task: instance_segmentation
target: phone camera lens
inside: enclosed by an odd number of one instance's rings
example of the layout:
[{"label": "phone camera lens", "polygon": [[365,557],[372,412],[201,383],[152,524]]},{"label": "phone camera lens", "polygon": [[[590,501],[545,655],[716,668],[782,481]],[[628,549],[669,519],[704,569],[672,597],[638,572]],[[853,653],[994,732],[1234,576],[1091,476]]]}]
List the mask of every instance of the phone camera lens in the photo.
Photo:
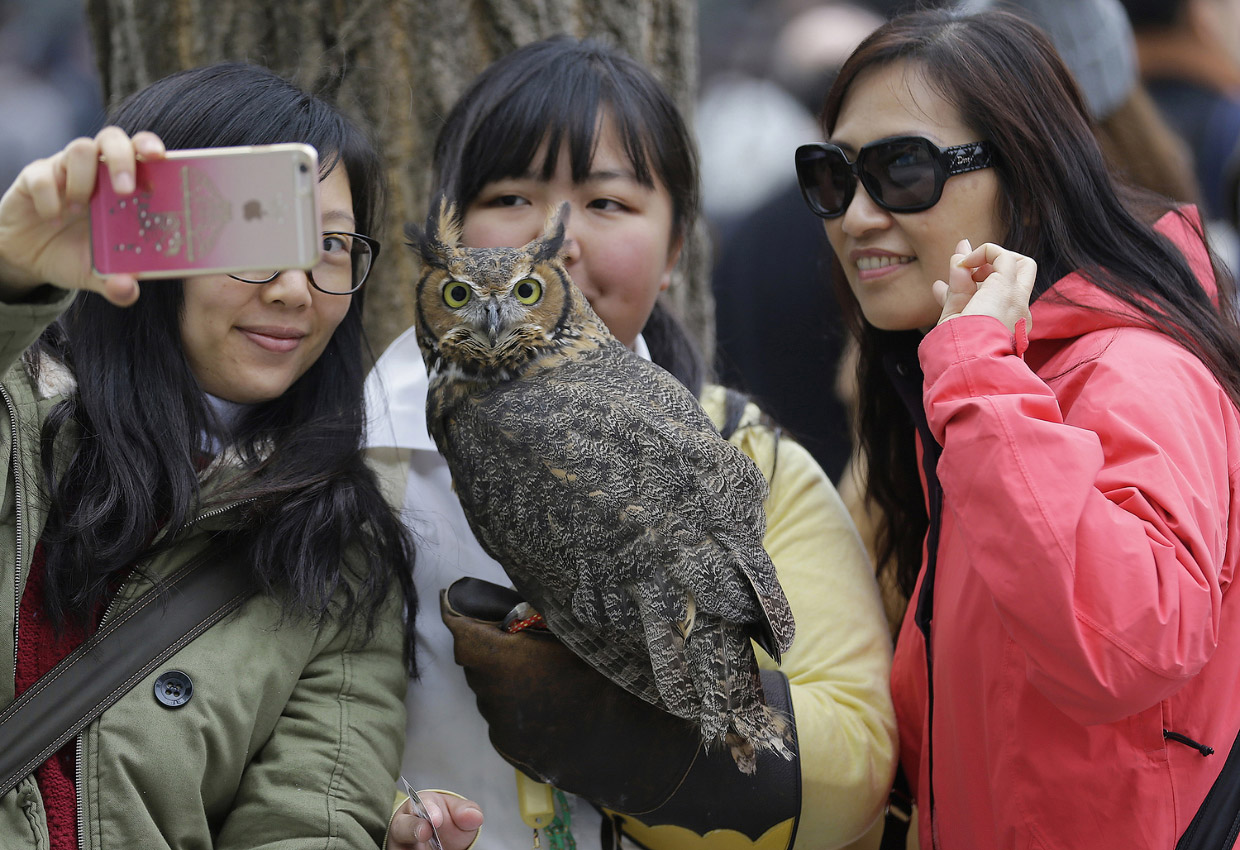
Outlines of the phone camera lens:
[{"label": "phone camera lens", "polygon": [[309,171],[308,165],[302,162],[299,166],[299,170],[303,175]]}]

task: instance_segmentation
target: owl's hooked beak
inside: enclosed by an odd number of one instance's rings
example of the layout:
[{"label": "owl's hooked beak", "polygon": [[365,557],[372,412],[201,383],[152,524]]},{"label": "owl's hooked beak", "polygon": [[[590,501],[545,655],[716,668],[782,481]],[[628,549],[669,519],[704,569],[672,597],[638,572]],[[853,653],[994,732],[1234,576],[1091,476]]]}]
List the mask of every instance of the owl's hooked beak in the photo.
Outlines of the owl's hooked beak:
[{"label": "owl's hooked beak", "polygon": [[489,339],[493,347],[497,343],[500,329],[499,307],[498,300],[493,297],[487,301],[486,310],[486,328]]}]

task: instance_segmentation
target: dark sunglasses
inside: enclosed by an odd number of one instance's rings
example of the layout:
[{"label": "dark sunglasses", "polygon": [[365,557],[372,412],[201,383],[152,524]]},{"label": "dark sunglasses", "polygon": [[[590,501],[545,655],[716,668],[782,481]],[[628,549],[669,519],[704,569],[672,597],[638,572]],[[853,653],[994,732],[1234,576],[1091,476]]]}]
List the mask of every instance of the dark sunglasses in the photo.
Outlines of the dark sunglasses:
[{"label": "dark sunglasses", "polygon": [[812,143],[798,147],[795,154],[795,165],[802,194],[809,208],[821,218],[834,218],[843,214],[852,200],[859,179],[876,204],[890,212],[905,213],[927,210],[939,201],[946,181],[951,176],[990,167],[992,163],[992,147],[984,141],[940,149],[925,137],[907,136],[876,141],[861,147],[855,161],[850,162],[840,147],[827,143]]}]

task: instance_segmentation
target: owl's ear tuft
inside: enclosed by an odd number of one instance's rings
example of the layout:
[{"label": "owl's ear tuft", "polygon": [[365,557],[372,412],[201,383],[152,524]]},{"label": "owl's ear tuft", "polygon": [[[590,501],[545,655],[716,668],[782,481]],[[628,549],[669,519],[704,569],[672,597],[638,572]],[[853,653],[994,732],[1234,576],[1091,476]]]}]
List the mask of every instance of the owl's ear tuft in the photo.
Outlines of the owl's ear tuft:
[{"label": "owl's ear tuft", "polygon": [[411,223],[406,224],[405,231],[409,246],[419,253],[423,261],[429,265],[444,265],[449,255],[459,244],[461,233],[461,226],[454,206],[445,195],[440,195],[431,205],[425,227],[421,228]]},{"label": "owl's ear tuft", "polygon": [[458,247],[462,231],[461,222],[454,204],[448,198],[446,194],[440,194],[436,203],[432,203],[432,212],[428,220],[426,232],[433,235],[437,241],[449,248]]},{"label": "owl's ear tuft", "polygon": [[407,222],[404,227],[404,232],[406,239],[406,245],[422,256],[423,260],[426,260],[426,255],[424,250],[425,236],[423,229],[416,224],[411,222]]},{"label": "owl's ear tuft", "polygon": [[529,246],[536,262],[544,262],[556,259],[562,250],[565,237],[566,227],[572,205],[568,202],[564,202],[559,207],[549,211],[544,227],[542,235]]}]

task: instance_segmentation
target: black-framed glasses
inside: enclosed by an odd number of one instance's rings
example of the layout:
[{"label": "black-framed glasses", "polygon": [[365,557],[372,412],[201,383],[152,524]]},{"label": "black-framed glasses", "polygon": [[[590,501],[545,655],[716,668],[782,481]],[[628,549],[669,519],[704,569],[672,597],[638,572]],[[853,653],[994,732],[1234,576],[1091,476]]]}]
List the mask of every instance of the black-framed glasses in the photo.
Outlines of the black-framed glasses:
[{"label": "black-framed glasses", "polygon": [[796,171],[802,194],[811,211],[823,218],[834,218],[843,214],[852,200],[859,180],[877,205],[892,212],[906,213],[926,210],[938,202],[947,179],[955,175],[990,167],[993,161],[991,144],[983,141],[940,149],[928,139],[916,136],[903,136],[875,141],[861,147],[855,161],[850,161],[838,146],[826,142],[800,145],[795,152]]},{"label": "black-framed glasses", "polygon": [[[309,281],[315,289],[330,294],[349,294],[357,291],[363,285],[380,250],[380,243],[373,238],[357,233],[333,231],[323,233],[319,263],[306,273]],[[265,284],[275,279],[283,270],[267,270],[241,271],[228,276],[241,281],[256,284]]]}]

